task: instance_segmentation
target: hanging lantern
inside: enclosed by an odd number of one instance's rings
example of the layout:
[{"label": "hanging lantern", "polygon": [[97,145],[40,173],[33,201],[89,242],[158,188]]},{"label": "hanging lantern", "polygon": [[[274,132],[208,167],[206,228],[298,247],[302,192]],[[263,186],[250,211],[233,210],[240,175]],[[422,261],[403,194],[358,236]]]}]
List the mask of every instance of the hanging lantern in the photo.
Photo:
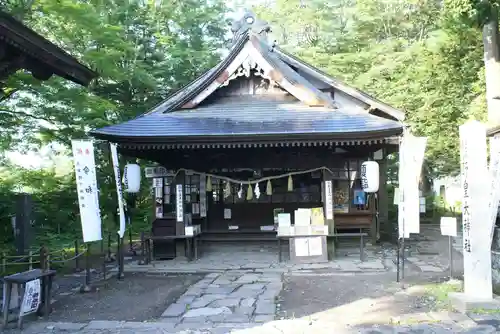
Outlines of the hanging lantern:
[{"label": "hanging lantern", "polygon": [[289,175],[288,180],[288,191],[291,192],[293,191],[293,182],[292,177],[293,176]]},{"label": "hanging lantern", "polygon": [[125,186],[125,192],[130,193],[137,193],[140,191],[141,175],[140,166],[136,164],[126,164],[124,170],[123,182]]},{"label": "hanging lantern", "polygon": [[211,175],[207,176],[206,185],[206,190],[207,192],[211,192],[212,190],[212,185],[211,176],[209,176]]},{"label": "hanging lantern", "polygon": [[364,161],[361,166],[361,174],[360,174],[362,189],[367,193],[376,193],[379,189],[379,166],[377,162],[373,161]]},{"label": "hanging lantern", "polygon": [[266,195],[271,196],[272,194],[272,185],[270,180],[268,180],[266,187]]},{"label": "hanging lantern", "polygon": [[258,182],[255,187],[255,195],[258,200],[260,197],[260,193],[261,195],[260,191],[259,184]]},{"label": "hanging lantern", "polygon": [[241,199],[243,194],[243,191],[242,184],[240,184],[240,188],[237,194],[239,199]]},{"label": "hanging lantern", "polygon": [[247,199],[249,201],[253,199],[253,192],[251,184],[248,185],[246,200]]}]

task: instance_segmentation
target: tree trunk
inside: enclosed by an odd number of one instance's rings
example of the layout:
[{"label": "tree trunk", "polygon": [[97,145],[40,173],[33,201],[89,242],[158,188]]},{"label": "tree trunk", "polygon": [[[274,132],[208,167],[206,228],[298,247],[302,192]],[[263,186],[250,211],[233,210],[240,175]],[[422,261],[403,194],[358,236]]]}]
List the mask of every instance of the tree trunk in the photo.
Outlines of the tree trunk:
[{"label": "tree trunk", "polygon": [[492,15],[483,27],[484,60],[485,64],[486,91],[488,118],[488,122],[490,126],[500,125],[500,57],[498,24],[498,13],[494,9]]}]

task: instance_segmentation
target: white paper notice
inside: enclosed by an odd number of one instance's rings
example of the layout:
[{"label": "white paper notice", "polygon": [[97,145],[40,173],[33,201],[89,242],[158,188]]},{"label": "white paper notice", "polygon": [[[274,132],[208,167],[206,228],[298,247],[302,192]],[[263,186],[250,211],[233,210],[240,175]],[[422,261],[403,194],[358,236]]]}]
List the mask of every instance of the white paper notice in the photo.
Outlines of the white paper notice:
[{"label": "white paper notice", "polygon": [[326,182],[325,180],[325,206],[326,212],[325,212],[327,221],[328,220],[332,220],[333,218],[333,189],[332,182],[331,180],[327,180]]},{"label": "white paper notice", "polygon": [[72,149],[73,153],[76,177],[78,198],[80,211],[80,217],[82,226],[83,242],[89,242],[102,240],[101,225],[101,219],[99,205],[98,191],[95,164],[94,150],[92,141],[86,140],[72,140]]},{"label": "white paper notice", "polygon": [[457,222],[456,218],[452,217],[441,217],[440,224],[441,234],[447,236],[451,236],[456,237],[457,235]]},{"label": "white paper notice", "polygon": [[183,222],[184,220],[184,213],[183,208],[184,210],[183,195],[183,185],[181,184],[177,184],[176,187],[176,218],[177,222]]},{"label": "white paper notice", "polygon": [[308,238],[309,257],[310,256],[320,256],[323,254],[322,243],[322,237],[310,237],[312,238]]},{"label": "white paper notice", "polygon": [[25,287],[25,291],[22,303],[21,312],[22,315],[29,314],[37,311],[41,301],[41,286],[40,281],[41,280],[37,279],[32,281],[27,282]]},{"label": "white paper notice", "polygon": [[393,204],[395,205],[399,205],[400,199],[400,195],[401,197],[400,193],[399,188],[394,188],[394,195]]},{"label": "white paper notice", "polygon": [[291,225],[291,215],[288,213],[282,213],[278,214],[278,226],[281,227],[290,227]]},{"label": "white paper notice", "polygon": [[206,178],[205,174],[201,174],[203,175],[200,175],[200,217],[206,217],[207,215],[207,206],[206,187]]},{"label": "white paper notice", "polygon": [[294,238],[295,254],[296,257],[304,257],[309,256],[309,245],[308,238]]},{"label": "white paper notice", "polygon": [[224,219],[231,219],[232,215],[231,209],[227,208],[225,208],[224,211]]}]

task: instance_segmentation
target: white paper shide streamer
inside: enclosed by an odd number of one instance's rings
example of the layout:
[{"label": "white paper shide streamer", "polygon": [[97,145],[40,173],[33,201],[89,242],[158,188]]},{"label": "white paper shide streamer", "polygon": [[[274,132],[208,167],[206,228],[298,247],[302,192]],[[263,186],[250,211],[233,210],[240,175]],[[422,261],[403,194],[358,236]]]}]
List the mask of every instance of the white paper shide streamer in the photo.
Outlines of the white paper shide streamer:
[{"label": "white paper shide streamer", "polygon": [[115,143],[110,143],[110,147],[114,172],[115,176],[115,180],[117,193],[119,212],[120,224],[120,228],[118,232],[120,238],[123,238],[125,231],[125,219],[124,206],[122,192],[122,188],[119,163],[118,157],[117,148]]},{"label": "white paper shide streamer", "polygon": [[93,142],[89,140],[72,140],[72,148],[75,168],[80,215],[82,227],[83,241],[90,242],[102,240],[101,223],[101,219],[99,205],[98,192],[95,163]]}]

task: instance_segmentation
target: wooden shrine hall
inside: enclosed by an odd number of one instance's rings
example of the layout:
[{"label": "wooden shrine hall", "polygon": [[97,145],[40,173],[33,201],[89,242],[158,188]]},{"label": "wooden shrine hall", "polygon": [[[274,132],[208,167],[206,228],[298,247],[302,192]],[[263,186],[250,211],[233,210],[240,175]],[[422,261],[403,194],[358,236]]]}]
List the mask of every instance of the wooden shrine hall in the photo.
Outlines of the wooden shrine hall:
[{"label": "wooden shrine hall", "polygon": [[[23,69],[31,72],[34,77],[39,80],[48,80],[51,76],[56,75],[64,78],[81,85],[88,86],[91,80],[97,77],[97,73],[82,64],[76,59],[20,22],[10,15],[4,12],[0,11],[0,80],[6,79],[17,71]],[[9,91],[4,88],[4,83],[0,82],[0,100],[9,96],[14,91]]]},{"label": "wooden shrine hall", "polygon": [[[260,240],[276,240],[277,215],[289,212],[292,226],[296,224],[293,212],[298,209],[320,208],[330,234],[364,230],[375,242],[379,237],[381,224],[387,224],[386,157],[397,150],[403,127],[404,114],[376,99],[333,78],[281,49],[268,40],[269,26],[248,11],[242,19],[233,23],[233,43],[227,56],[215,66],[143,115],[123,123],[94,130],[91,136],[118,144],[120,154],[130,158],[139,158],[154,162],[156,167],[146,168],[146,175],[154,189],[151,201],[154,212],[151,234],[155,236],[181,236],[187,233],[200,233],[202,242]],[[361,192],[361,163],[375,159],[379,164],[381,187],[376,197]],[[172,246],[169,257],[183,254],[179,247]],[[378,221],[374,197],[378,198]]]}]

